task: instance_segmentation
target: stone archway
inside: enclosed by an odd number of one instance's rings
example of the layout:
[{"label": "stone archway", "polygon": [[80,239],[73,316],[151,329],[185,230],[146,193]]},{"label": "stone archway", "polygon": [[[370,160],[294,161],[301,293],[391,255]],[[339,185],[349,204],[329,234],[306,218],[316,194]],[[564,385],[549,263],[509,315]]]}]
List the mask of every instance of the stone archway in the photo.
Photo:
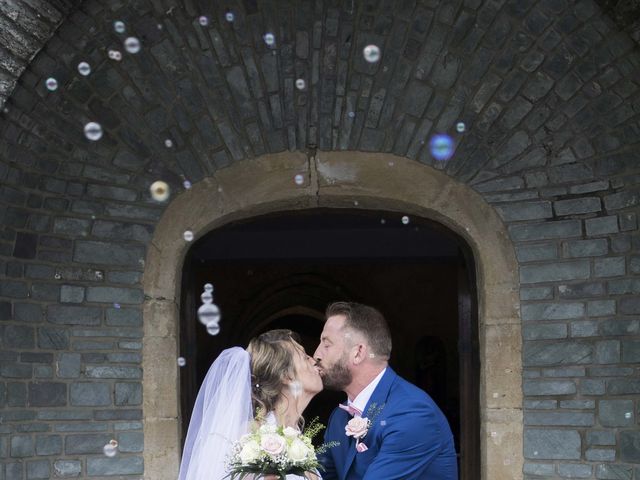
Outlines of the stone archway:
[{"label": "stone archway", "polygon": [[[145,293],[143,359],[144,377],[143,396],[145,478],[158,480],[175,478],[180,458],[179,395],[177,366],[180,284],[179,280],[184,257],[189,247],[182,237],[184,230],[191,229],[197,238],[230,221],[278,211],[321,207],[338,208],[354,208],[354,201],[361,208],[402,212],[432,219],[448,227],[466,240],[473,252],[476,265],[481,368],[480,382],[481,447],[482,480],[522,479],[523,441],[521,367],[521,337],[518,270],[514,250],[505,227],[496,212],[474,191],[437,170],[407,159],[390,155],[353,152],[322,152],[310,159],[301,152],[269,155],[235,164],[198,183],[190,190],[174,198],[158,224],[148,252],[144,277]],[[293,179],[296,174],[304,175],[305,183],[299,187]]]}]

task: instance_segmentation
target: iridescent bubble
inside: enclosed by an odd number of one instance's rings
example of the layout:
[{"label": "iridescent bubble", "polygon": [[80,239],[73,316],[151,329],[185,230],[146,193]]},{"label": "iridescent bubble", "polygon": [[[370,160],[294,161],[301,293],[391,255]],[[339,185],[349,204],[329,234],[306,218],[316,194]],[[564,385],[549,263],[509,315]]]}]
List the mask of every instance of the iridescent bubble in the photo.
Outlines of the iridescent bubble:
[{"label": "iridescent bubble", "polygon": [[125,49],[128,53],[134,54],[138,53],[141,49],[141,45],[139,39],[135,37],[128,37],[125,41],[124,43]]},{"label": "iridescent bubble", "polygon": [[296,185],[300,186],[304,184],[304,176],[300,174],[296,174],[294,178]]},{"label": "iridescent bubble", "polygon": [[192,183],[188,180],[184,180],[183,185],[184,188],[187,189],[187,190],[192,188]]},{"label": "iridescent bubble", "polygon": [[55,273],[54,276],[54,278],[58,280],[59,279],[61,279],[61,274],[59,273]]},{"label": "iridescent bubble", "polygon": [[213,295],[212,295],[211,291],[205,291],[201,294],[200,298],[203,303],[204,304],[208,304],[212,303],[213,299]]},{"label": "iridescent bubble", "polygon": [[95,122],[89,122],[84,126],[84,131],[86,138],[92,141],[98,141],[103,135],[103,131],[101,125]]},{"label": "iridescent bubble", "polygon": [[58,88],[58,82],[55,78],[51,77],[45,81],[46,88],[50,91],[56,91]]},{"label": "iridescent bubble", "polygon": [[384,218],[380,220],[380,222],[382,225],[386,224],[386,220]]},{"label": "iridescent bubble", "polygon": [[264,41],[267,46],[272,47],[274,44],[275,46],[275,35],[272,33],[266,33],[263,37]]},{"label": "iridescent bubble", "polygon": [[408,216],[403,216],[401,220],[404,225],[405,225],[409,224],[410,220]]},{"label": "iridescent bubble", "polygon": [[118,20],[113,22],[115,23],[113,24],[115,32],[120,34],[125,32],[126,29],[125,24],[124,22]]},{"label": "iridescent bubble", "polygon": [[122,306],[118,303],[114,303],[114,308],[116,309],[120,309],[121,307]]},{"label": "iridescent bubble", "polygon": [[464,133],[466,130],[466,126],[464,122],[458,122],[456,125],[456,131],[459,133]]},{"label": "iridescent bubble", "polygon": [[179,367],[183,367],[186,366],[186,359],[183,357],[178,357],[177,362],[177,363]]},{"label": "iridescent bubble", "polygon": [[108,57],[113,60],[117,61],[121,61],[122,59],[122,54],[120,51],[116,50],[109,50],[108,53]]},{"label": "iridescent bubble", "polygon": [[204,325],[208,325],[213,322],[218,323],[220,319],[220,312],[219,308],[216,304],[210,303],[205,303],[199,307],[198,312],[198,318],[200,322]]},{"label": "iridescent bubble", "polygon": [[220,328],[217,322],[211,322],[206,326],[207,332],[209,335],[213,336],[217,335],[220,331]]},{"label": "iridescent bubble", "polygon": [[169,148],[173,147],[173,141],[170,139],[165,139],[164,143],[165,147]]},{"label": "iridescent bubble", "polygon": [[187,230],[183,233],[183,237],[185,241],[189,242],[193,241],[194,237],[194,235],[192,231],[191,230]]},{"label": "iridescent bubble", "polygon": [[436,160],[443,161],[448,160],[453,155],[454,149],[454,143],[452,139],[448,135],[442,134],[437,134],[432,137],[429,144],[431,154]]},{"label": "iridescent bubble", "polygon": [[354,118],[355,116],[355,112],[351,111],[349,112],[348,113],[348,117],[350,118]]},{"label": "iridescent bubble", "polygon": [[170,195],[170,188],[168,184],[163,181],[159,180],[152,183],[150,187],[150,192],[153,199],[160,202],[166,201]]},{"label": "iridescent bubble", "polygon": [[113,438],[110,442],[105,445],[104,444],[103,451],[105,456],[109,457],[113,457],[117,454],[118,442],[114,439]]},{"label": "iridescent bubble", "polygon": [[203,286],[203,290],[206,292],[213,292],[214,290],[214,288],[212,284],[210,283],[208,283]]},{"label": "iridescent bubble", "polygon": [[91,68],[89,64],[86,62],[80,62],[77,67],[79,73],[84,76],[88,76],[91,72]]},{"label": "iridescent bubble", "polygon": [[375,45],[367,45],[363,50],[363,54],[366,61],[370,63],[375,63],[379,61],[381,56],[380,48]]},{"label": "iridescent bubble", "polygon": [[295,83],[296,88],[300,90],[304,90],[306,86],[306,84],[305,80],[300,78],[301,79],[297,79]]},{"label": "iridescent bubble", "polygon": [[232,22],[235,20],[235,16],[233,12],[229,11],[225,13],[225,19],[226,21],[231,23]]},{"label": "iridescent bubble", "polygon": [[200,16],[198,19],[198,23],[202,26],[208,26],[209,22],[209,20],[207,16]]}]

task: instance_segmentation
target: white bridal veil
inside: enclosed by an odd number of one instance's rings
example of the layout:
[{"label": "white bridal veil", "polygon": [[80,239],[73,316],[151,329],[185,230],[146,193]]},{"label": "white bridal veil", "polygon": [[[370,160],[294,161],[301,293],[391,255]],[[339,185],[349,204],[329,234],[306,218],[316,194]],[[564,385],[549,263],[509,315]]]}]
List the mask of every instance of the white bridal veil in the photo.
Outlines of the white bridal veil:
[{"label": "white bridal veil", "polygon": [[221,480],[228,475],[226,461],[234,442],[249,431],[250,423],[253,419],[251,392],[250,354],[238,346],[223,351],[210,368],[199,391],[192,414],[186,439],[179,474],[179,480]]}]

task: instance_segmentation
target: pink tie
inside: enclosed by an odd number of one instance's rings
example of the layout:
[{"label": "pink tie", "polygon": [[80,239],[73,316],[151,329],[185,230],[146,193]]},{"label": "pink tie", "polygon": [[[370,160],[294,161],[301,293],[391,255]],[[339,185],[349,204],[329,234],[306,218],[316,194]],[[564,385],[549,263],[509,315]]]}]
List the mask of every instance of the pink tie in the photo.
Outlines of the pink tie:
[{"label": "pink tie", "polygon": [[361,417],[362,413],[360,410],[355,407],[351,405],[346,406],[342,404],[339,404],[338,407],[346,411],[352,416],[357,416]]}]

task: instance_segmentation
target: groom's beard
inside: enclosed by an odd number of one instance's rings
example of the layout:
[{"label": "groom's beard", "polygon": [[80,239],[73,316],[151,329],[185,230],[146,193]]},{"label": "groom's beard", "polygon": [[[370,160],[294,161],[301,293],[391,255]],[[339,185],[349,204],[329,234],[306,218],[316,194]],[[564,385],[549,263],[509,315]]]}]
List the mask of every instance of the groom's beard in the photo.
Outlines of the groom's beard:
[{"label": "groom's beard", "polygon": [[324,368],[321,376],[324,388],[332,390],[343,391],[352,381],[352,375],[347,366],[346,354],[342,358],[329,368]]}]

